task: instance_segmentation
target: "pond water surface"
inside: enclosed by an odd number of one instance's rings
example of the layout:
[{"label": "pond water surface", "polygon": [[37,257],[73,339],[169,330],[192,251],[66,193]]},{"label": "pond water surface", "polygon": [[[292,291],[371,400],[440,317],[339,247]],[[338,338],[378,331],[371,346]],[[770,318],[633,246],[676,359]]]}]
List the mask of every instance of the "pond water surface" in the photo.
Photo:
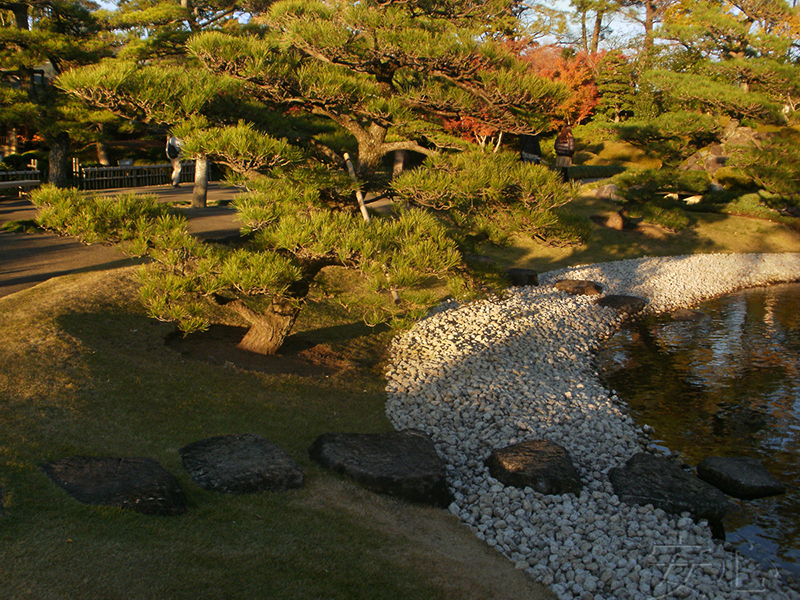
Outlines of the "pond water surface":
[{"label": "pond water surface", "polygon": [[743,554],[759,560],[768,568],[774,565],[791,574],[791,578],[800,581],[800,284],[784,284],[740,292],[696,306],[707,316],[696,322],[675,321],[668,315],[650,317],[622,329],[610,339],[598,357],[598,368],[607,385],[627,402],[637,423],[653,426],[652,438],[663,450],[678,454],[692,468],[707,456],[749,456],[760,460],[767,469],[788,486],[787,494],[758,500],[736,501],[742,508],[726,521],[727,539]]}]

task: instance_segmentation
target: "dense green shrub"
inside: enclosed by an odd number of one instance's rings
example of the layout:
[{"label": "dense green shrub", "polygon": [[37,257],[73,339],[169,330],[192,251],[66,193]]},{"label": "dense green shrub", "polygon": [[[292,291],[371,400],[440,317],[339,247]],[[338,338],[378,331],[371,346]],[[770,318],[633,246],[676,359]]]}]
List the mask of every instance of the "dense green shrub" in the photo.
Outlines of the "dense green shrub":
[{"label": "dense green shrub", "polygon": [[773,208],[782,208],[788,206],[800,206],[800,171],[797,166],[800,162],[800,135],[797,131],[789,129],[781,135],[772,136],[757,146],[743,147],[733,152],[726,166],[739,170],[748,176],[758,186],[774,195],[768,202]]}]

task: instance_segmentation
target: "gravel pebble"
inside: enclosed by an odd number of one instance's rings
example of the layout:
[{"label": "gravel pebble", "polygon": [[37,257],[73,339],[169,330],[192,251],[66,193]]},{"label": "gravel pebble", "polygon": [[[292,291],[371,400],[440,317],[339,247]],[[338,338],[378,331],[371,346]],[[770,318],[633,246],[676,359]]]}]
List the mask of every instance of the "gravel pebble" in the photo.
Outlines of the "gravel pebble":
[{"label": "gravel pebble", "polygon": [[[624,403],[613,392],[604,388],[593,368],[595,351],[627,318],[613,309],[594,305],[598,296],[574,296],[553,288],[554,281],[567,278],[599,282],[606,294],[636,295],[647,300],[644,313],[665,313],[741,289],[800,279],[800,253],[781,254],[713,254],[629,260],[563,269],[539,275],[540,286],[513,288],[501,297],[462,305],[447,303],[393,342],[391,365],[387,372],[387,415],[397,429],[414,428],[428,432],[445,461],[454,499],[450,511],[537,581],[549,586],[559,598],[592,597],[624,599],[667,597],[739,599],[745,596],[800,599],[776,573],[715,543],[705,522],[698,526],[686,515],[673,516],[651,506],[626,506],[614,494],[606,473],[649,445],[649,433],[632,420]],[[490,476],[483,462],[493,449],[532,439],[549,439],[567,448],[586,485],[581,495],[544,496],[529,488],[506,487]]]}]

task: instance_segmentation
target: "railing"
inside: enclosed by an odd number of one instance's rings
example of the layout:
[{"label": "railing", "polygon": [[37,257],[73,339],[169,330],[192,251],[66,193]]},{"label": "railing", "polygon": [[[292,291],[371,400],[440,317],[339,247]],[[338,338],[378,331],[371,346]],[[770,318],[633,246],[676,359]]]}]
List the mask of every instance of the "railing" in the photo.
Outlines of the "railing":
[{"label": "railing", "polygon": [[[84,167],[76,164],[73,169],[74,185],[83,190],[96,190],[114,188],[121,188],[166,185],[171,183],[172,166],[168,164],[159,164],[157,165],[123,165],[115,167]],[[182,165],[180,183],[194,183],[195,167],[195,161],[184,161]]]},{"label": "railing", "polygon": [[41,180],[41,174],[39,170],[34,170],[26,170],[8,171],[0,170],[0,182],[5,181],[39,180]]}]

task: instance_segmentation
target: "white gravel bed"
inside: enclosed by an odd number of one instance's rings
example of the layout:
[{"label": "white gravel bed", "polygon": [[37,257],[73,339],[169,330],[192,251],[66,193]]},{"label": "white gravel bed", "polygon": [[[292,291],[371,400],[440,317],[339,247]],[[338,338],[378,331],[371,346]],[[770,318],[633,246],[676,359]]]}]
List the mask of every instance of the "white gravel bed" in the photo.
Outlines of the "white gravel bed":
[{"label": "white gravel bed", "polygon": [[[633,295],[648,299],[647,312],[660,313],[694,305],[703,300],[744,288],[800,279],[800,253],[786,254],[701,255],[630,260],[557,270],[540,275],[539,287],[514,288],[501,298],[471,303],[438,312],[394,340],[387,378],[387,413],[396,429],[413,428],[428,432],[445,460],[454,501],[449,508],[481,538],[564,599],[731,598],[799,598],[800,594],[787,588],[776,574],[714,542],[706,522],[694,523],[687,513],[679,517],[648,506],[627,506],[615,496],[606,472],[642,450],[650,440],[628,415],[625,404],[602,385],[593,366],[595,350],[623,321],[617,310],[595,306],[596,296],[573,296],[555,289],[551,284],[563,278],[592,280],[602,285],[605,293]],[[560,444],[568,450],[585,483],[581,495],[546,496],[527,488],[506,487],[490,476],[484,462],[493,449],[540,437]]]}]

